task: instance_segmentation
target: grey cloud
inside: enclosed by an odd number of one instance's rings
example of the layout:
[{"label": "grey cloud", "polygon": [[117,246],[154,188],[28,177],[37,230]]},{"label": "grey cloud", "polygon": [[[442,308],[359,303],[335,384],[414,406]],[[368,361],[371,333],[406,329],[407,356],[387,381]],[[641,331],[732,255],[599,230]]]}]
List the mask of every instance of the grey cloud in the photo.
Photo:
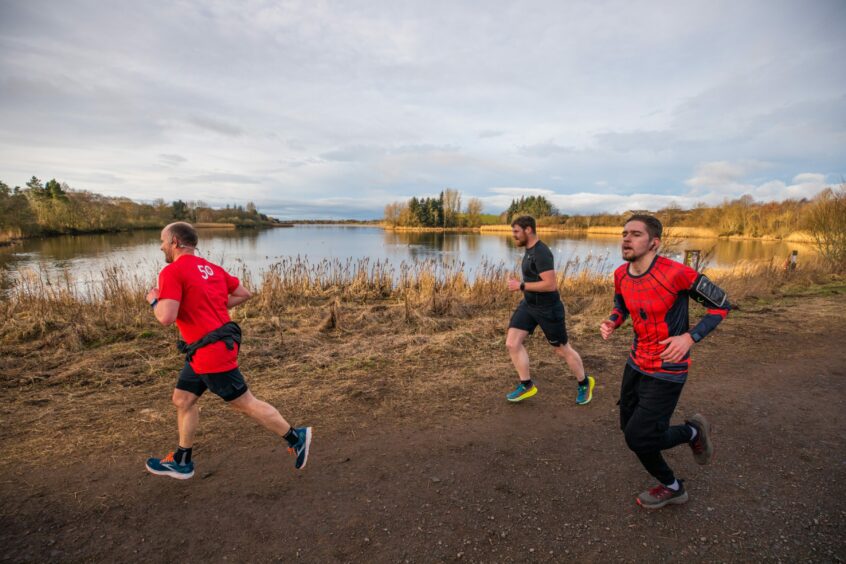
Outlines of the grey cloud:
[{"label": "grey cloud", "polygon": [[655,131],[636,130],[627,132],[606,132],[597,134],[593,137],[601,148],[619,152],[644,151],[658,152],[665,151],[679,151],[692,144],[691,141],[679,138],[678,132],[669,130]]},{"label": "grey cloud", "polygon": [[244,130],[240,126],[227,122],[223,120],[206,116],[192,116],[187,119],[188,122],[196,126],[209,131],[223,135],[232,137],[236,137],[244,134]]},{"label": "grey cloud", "polygon": [[228,173],[209,173],[200,175],[181,177],[173,177],[169,178],[170,181],[179,184],[185,183],[190,184],[225,183],[234,184],[260,184],[262,180],[258,178],[240,174]]},{"label": "grey cloud", "polygon": [[166,164],[171,165],[178,165],[182,163],[187,162],[186,158],[178,154],[163,154],[159,154],[159,159]]},{"label": "grey cloud", "polygon": [[365,161],[384,154],[385,150],[382,148],[374,146],[361,146],[355,146],[343,147],[326,152],[320,155],[321,158],[329,161],[352,162]]},{"label": "grey cloud", "polygon": [[545,158],[553,156],[571,154],[575,152],[575,148],[559,145],[551,141],[550,141],[530,145],[526,145],[518,147],[519,152],[524,155],[534,157]]}]

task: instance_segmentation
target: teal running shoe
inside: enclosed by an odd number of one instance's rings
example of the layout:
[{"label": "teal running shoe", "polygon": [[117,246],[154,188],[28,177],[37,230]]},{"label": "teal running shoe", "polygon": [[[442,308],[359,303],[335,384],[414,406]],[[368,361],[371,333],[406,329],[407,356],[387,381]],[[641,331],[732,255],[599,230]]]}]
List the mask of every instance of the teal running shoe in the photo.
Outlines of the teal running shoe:
[{"label": "teal running shoe", "polygon": [[506,395],[509,402],[519,402],[529,398],[537,394],[538,390],[536,386],[532,383],[531,387],[526,387],[521,381],[513,391]]},{"label": "teal running shoe", "polygon": [[576,403],[578,405],[587,405],[592,399],[592,393],[595,386],[595,380],[593,377],[587,376],[584,384],[579,384],[578,389]]},{"label": "teal running shoe", "polygon": [[303,469],[306,465],[308,458],[310,446],[312,438],[312,427],[304,427],[300,428],[294,428],[298,438],[298,442],[294,445],[288,448],[288,452],[296,455],[295,468],[299,470]]},{"label": "teal running shoe", "polygon": [[157,475],[168,476],[173,478],[182,480],[189,479],[194,476],[194,465],[192,461],[185,464],[179,464],[175,461],[173,451],[165,457],[161,459],[153,458],[149,458],[146,462],[146,469],[151,473]]}]

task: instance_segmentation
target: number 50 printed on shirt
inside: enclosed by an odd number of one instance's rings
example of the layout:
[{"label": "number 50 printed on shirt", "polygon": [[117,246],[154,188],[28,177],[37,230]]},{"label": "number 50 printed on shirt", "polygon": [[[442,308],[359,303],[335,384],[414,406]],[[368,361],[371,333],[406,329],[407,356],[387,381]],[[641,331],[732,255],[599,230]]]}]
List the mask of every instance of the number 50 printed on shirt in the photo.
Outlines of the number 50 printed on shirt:
[{"label": "number 50 printed on shirt", "polygon": [[213,270],[210,266],[206,265],[197,265],[197,267],[202,276],[204,280],[213,275],[214,274]]}]

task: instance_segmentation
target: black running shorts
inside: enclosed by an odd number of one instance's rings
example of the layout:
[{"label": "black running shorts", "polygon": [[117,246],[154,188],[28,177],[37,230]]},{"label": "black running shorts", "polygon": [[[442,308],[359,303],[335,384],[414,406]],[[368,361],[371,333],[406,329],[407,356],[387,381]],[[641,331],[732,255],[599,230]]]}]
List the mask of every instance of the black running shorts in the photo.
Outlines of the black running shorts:
[{"label": "black running shorts", "polygon": [[528,304],[523,299],[514,312],[509,323],[509,328],[515,328],[527,331],[531,335],[539,324],[549,344],[556,347],[567,344],[568,338],[566,331],[564,305],[560,300],[553,305],[533,306]]},{"label": "black running shorts", "polygon": [[197,374],[187,361],[179,375],[175,388],[201,396],[207,388],[227,402],[234,400],[243,395],[248,389],[245,379],[238,368],[225,372],[205,374]]}]

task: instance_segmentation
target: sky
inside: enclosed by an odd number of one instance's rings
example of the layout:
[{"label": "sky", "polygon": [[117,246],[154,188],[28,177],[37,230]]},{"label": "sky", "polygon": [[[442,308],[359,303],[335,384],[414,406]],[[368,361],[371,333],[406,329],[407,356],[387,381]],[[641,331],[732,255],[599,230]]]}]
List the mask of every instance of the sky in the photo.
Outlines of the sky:
[{"label": "sky", "polygon": [[515,196],[541,194],[569,214],[714,204],[748,194],[759,201],[810,197],[846,177],[846,1],[662,1],[382,2],[151,0],[127,2],[0,0],[0,181],[22,186],[32,175],[67,182],[72,188],[142,200],[198,200],[216,206],[254,202],[261,211],[282,218],[378,218],[386,203],[435,194],[448,187],[482,200],[487,213],[500,213]]}]

